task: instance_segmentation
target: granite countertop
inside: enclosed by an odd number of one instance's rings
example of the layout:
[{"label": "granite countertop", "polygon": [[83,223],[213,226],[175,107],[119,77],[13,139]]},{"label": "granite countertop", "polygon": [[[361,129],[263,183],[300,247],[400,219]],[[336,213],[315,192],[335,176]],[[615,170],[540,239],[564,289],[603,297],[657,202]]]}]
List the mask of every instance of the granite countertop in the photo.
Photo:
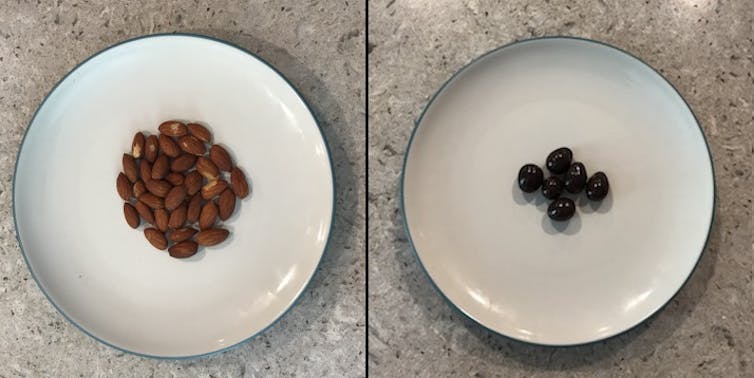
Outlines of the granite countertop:
[{"label": "granite countertop", "polygon": [[[100,377],[111,376],[168,377],[172,376],[203,377],[309,376],[355,377],[365,375],[365,261],[364,174],[365,158],[364,1],[247,1],[219,0],[175,1],[139,0],[126,2],[61,0],[0,1],[0,211],[0,377]],[[255,339],[228,352],[205,358],[178,361],[146,359],[114,350],[91,339],[67,321],[48,302],[31,277],[15,239],[11,206],[13,169],[21,138],[35,109],[55,83],[79,62],[109,45],[139,35],[177,31],[203,34],[231,41],[261,56],[281,71],[306,97],[322,124],[332,151],[337,181],[337,209],[332,238],[317,275],[296,306],[275,325]]]},{"label": "granite countertop", "polygon": [[[754,131],[753,108],[754,3],[744,0],[602,1],[495,1],[491,0],[435,1],[377,0],[369,2],[369,166],[368,201],[369,227],[368,303],[369,371],[376,376],[469,376],[473,377],[590,376],[692,377],[699,376],[754,377],[754,328],[752,322],[752,167]],[[632,331],[610,340],[579,347],[552,348],[527,345],[496,336],[459,316],[434,290],[409,249],[399,210],[399,178],[403,157],[414,122],[430,96],[457,70],[480,54],[512,41],[546,35],[568,35],[597,39],[629,51],[659,70],[685,97],[701,122],[713,153],[718,191],[716,220],[702,262],[681,292],[661,313]]]}]

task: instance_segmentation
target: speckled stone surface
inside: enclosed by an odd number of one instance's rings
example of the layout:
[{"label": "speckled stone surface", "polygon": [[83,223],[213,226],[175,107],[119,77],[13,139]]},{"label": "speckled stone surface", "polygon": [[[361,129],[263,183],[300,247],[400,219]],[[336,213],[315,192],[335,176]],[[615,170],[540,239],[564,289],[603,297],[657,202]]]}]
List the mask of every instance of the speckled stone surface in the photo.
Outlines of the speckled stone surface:
[{"label": "speckled stone surface", "polygon": [[[444,0],[422,1],[382,0],[369,2],[369,200],[369,295],[369,373],[376,377],[419,376],[521,377],[544,376],[571,377],[754,377],[754,341],[752,279],[752,172],[754,128],[753,30],[754,3],[743,0],[542,1]],[[399,177],[404,153],[414,122],[428,99],[451,74],[478,55],[511,41],[545,35],[569,35],[598,39],[630,51],[663,73],[681,92],[699,118],[709,140],[715,163],[718,194],[716,221],[700,265],[680,294],[657,316],[623,336],[589,345],[562,349],[527,345],[495,335],[464,319],[437,294],[409,249],[399,210]]]},{"label": "speckled stone surface", "polygon": [[[124,2],[71,0],[0,1],[0,212],[0,377],[204,377],[313,376],[356,377],[365,375],[365,195],[365,159],[364,0],[333,1],[177,1],[137,0]],[[54,84],[80,61],[111,44],[143,34],[175,31],[199,33],[229,40],[263,57],[278,69],[303,93],[320,119],[332,150],[338,187],[336,217],[330,247],[315,278],[296,306],[277,324],[257,338],[233,350],[207,358],[179,361],[166,361],[141,358],[105,347],[82,333],[64,319],[45,298],[32,279],[15,240],[11,208],[13,167],[22,135],[37,106]]]}]

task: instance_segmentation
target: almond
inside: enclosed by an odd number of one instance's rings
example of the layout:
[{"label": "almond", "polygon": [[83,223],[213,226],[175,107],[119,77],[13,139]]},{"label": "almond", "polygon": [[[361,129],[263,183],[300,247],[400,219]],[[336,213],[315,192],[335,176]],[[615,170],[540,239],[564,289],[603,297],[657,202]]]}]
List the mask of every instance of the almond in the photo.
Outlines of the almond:
[{"label": "almond", "polygon": [[167,194],[165,198],[165,202],[164,202],[166,210],[172,211],[178,207],[182,203],[186,197],[186,189],[182,186],[176,186],[171,189]]},{"label": "almond", "polygon": [[184,176],[181,174],[176,172],[172,172],[166,176],[166,180],[172,185],[175,186],[182,185],[184,182]]},{"label": "almond", "polygon": [[148,206],[152,209],[160,209],[164,208],[164,203],[162,198],[158,197],[151,193],[144,193],[138,200],[142,202]]},{"label": "almond", "polygon": [[171,184],[164,180],[148,180],[145,185],[148,191],[156,196],[164,198],[173,187]]},{"label": "almond", "polygon": [[126,201],[123,208],[125,218],[128,225],[132,228],[138,228],[140,221],[140,217],[135,207],[130,204]]},{"label": "almond", "polygon": [[202,156],[197,159],[196,164],[196,169],[201,175],[209,180],[216,180],[219,176],[219,171],[216,165],[210,160]]},{"label": "almond", "polygon": [[198,139],[203,142],[209,143],[212,138],[212,134],[207,128],[200,124],[196,123],[187,123],[188,132],[192,135]]},{"label": "almond", "polygon": [[188,195],[193,195],[197,193],[202,188],[203,180],[201,174],[197,171],[190,171],[185,177],[184,182],[184,186],[186,187]]},{"label": "almond", "polygon": [[244,174],[238,167],[234,167],[230,175],[231,185],[235,194],[242,199],[249,195],[249,187],[246,179]]},{"label": "almond", "polygon": [[181,242],[176,244],[169,248],[169,253],[171,257],[178,258],[187,258],[193,256],[197,251],[198,246],[195,242],[188,240]]},{"label": "almond", "polygon": [[132,198],[132,189],[131,184],[129,180],[125,174],[121,172],[118,176],[116,182],[116,188],[119,195],[123,200],[128,201]]},{"label": "almond", "polygon": [[132,150],[131,152],[134,158],[138,159],[141,158],[144,151],[145,143],[145,138],[143,132],[137,132],[133,139],[132,146]]},{"label": "almond", "polygon": [[139,163],[140,175],[143,181],[147,181],[151,179],[152,166],[149,161],[145,160],[141,160]]},{"label": "almond", "polygon": [[201,192],[203,198],[208,200],[213,198],[223,192],[229,186],[225,180],[220,179],[212,181],[202,187]]},{"label": "almond", "polygon": [[153,163],[157,157],[158,153],[159,145],[158,137],[154,135],[150,135],[146,140],[145,145],[144,158],[151,163]]},{"label": "almond", "polygon": [[169,216],[166,210],[162,209],[156,209],[154,212],[155,220],[154,224],[159,231],[163,232],[167,231],[169,224]]},{"label": "almond", "polygon": [[138,179],[138,170],[136,161],[133,156],[127,154],[123,154],[122,161],[123,171],[129,180],[134,184]]},{"label": "almond", "polygon": [[145,228],[144,233],[146,238],[156,249],[163,250],[167,248],[167,241],[163,233],[158,230],[154,228]]},{"label": "almond", "polygon": [[226,189],[219,195],[218,202],[218,208],[219,218],[224,221],[228,219],[233,213],[235,209],[236,196],[231,189]]},{"label": "almond", "polygon": [[158,130],[163,134],[173,137],[178,137],[186,135],[188,131],[186,125],[180,122],[176,121],[166,121],[159,125]]},{"label": "almond", "polygon": [[218,214],[218,210],[216,206],[213,201],[208,201],[204,206],[201,211],[199,219],[199,225],[202,230],[209,228],[213,226],[216,220]]},{"label": "almond", "polygon": [[221,146],[217,145],[213,145],[210,149],[209,156],[211,160],[219,169],[223,171],[230,172],[232,168],[232,160],[228,152]]},{"label": "almond", "polygon": [[155,222],[154,215],[150,207],[140,201],[137,201],[134,206],[140,217],[147,223],[153,224]]},{"label": "almond", "polygon": [[161,179],[165,177],[169,170],[169,161],[167,155],[160,155],[156,160],[152,166],[151,175],[151,179]]},{"label": "almond", "polygon": [[168,226],[173,229],[177,229],[183,227],[186,221],[187,213],[187,206],[185,202],[181,204],[174,210],[170,214]]},{"label": "almond", "polygon": [[164,154],[170,157],[177,157],[181,153],[180,149],[173,139],[167,135],[161,134],[158,138],[160,148]]},{"label": "almond", "polygon": [[182,154],[173,160],[170,165],[170,170],[174,172],[181,172],[186,171],[194,166],[197,159],[197,157],[193,155],[189,154]]},{"label": "almond", "polygon": [[190,239],[193,235],[197,233],[196,229],[190,227],[186,228],[181,228],[170,231],[169,239],[173,242],[178,243]]},{"label": "almond", "polygon": [[138,180],[133,186],[133,194],[137,199],[142,195],[147,192],[146,186],[142,180]]},{"label": "almond", "polygon": [[229,235],[229,231],[225,229],[217,228],[203,230],[196,234],[195,239],[198,244],[204,246],[213,246],[221,243],[226,240]]},{"label": "almond", "polygon": [[178,143],[179,147],[184,151],[190,154],[199,156],[204,155],[206,151],[206,147],[203,142],[191,135],[179,137]]},{"label": "almond", "polygon": [[202,200],[201,195],[197,192],[191,199],[188,204],[187,209],[187,222],[192,224],[198,221],[200,214],[202,206]]}]

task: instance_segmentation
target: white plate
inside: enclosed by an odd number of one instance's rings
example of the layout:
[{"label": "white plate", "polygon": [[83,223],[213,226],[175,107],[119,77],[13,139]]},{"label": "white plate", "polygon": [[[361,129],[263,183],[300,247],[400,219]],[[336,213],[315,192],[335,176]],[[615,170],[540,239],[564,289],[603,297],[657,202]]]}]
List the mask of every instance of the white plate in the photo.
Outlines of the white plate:
[{"label": "white plate", "polygon": [[[703,134],[689,107],[673,87],[651,68],[630,54],[600,43],[574,38],[543,38],[512,44],[483,56],[456,74],[431,100],[416,127],[406,156],[403,178],[403,202],[406,227],[417,256],[437,289],[466,315],[491,330],[518,340],[547,345],[574,345],[603,339],[620,333],[642,322],[668,302],[690,276],[703,250],[711,226],[714,204],[714,179],[710,154]],[[561,145],[571,147],[577,160],[585,163],[588,172],[606,171],[611,185],[610,195],[598,207],[581,199],[576,216],[567,223],[552,223],[545,213],[547,205],[540,194],[523,196],[516,184],[518,169],[529,162],[543,166],[547,154]]]},{"label": "white plate", "polygon": [[[246,51],[217,40],[194,35],[159,35],[139,38],[106,49],[79,65],[54,88],[33,117],[18,155],[14,185],[14,209],[18,238],[30,270],[44,293],[63,314],[86,333],[107,344],[133,353],[155,357],[186,357],[215,352],[237,344],[264,330],[290,308],[312,278],[325,248],[330,232],[334,201],[333,175],[327,147],[315,118],[297,91],[272,67]],[[133,230],[125,224],[121,200],[115,191],[115,179],[121,168],[121,154],[129,151],[134,132],[141,130],[155,133],[160,121],[174,118],[207,122],[217,142],[225,145],[250,179],[252,194],[241,202],[235,215],[226,223],[232,237],[220,246],[209,248],[186,260],[176,260],[148,245],[141,230]]]}]

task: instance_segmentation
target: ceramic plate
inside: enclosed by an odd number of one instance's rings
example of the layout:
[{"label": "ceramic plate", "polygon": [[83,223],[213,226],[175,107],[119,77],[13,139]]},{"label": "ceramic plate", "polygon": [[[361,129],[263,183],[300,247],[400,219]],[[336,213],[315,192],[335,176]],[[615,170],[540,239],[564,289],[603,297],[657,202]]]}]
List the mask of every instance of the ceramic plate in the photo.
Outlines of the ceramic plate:
[{"label": "ceramic plate", "polygon": [[[620,333],[642,322],[668,302],[690,276],[705,246],[714,213],[714,179],[711,158],[702,130],[685,101],[663,77],[638,59],[618,49],[592,41],[570,38],[546,38],[519,42],[488,53],[458,72],[432,99],[417,124],[405,160],[402,191],[405,222],[412,245],[423,267],[439,291],[467,316],[495,332],[526,342],[548,345],[574,345],[603,339]],[[548,204],[539,193],[524,196],[516,184],[518,169],[527,162],[543,166],[547,154],[562,145],[572,148],[576,160],[584,163],[588,172],[604,171],[610,179],[611,193],[600,203],[589,203],[583,195],[574,197],[578,205],[576,216],[565,223],[552,222],[544,213]]]},{"label": "ceramic plate", "polygon": [[[333,178],[327,146],[316,121],[302,97],[275,69],[246,51],[217,40],[193,35],[159,35],[134,39],[102,51],[75,68],[49,94],[30,123],[18,156],[14,186],[14,209],[18,238],[30,270],[41,288],[58,310],[86,333],[107,344],[134,353],[156,357],[188,357],[222,350],[258,334],[286,312],[305,288],[317,268],[329,236],[333,211]],[[232,237],[219,246],[204,249],[190,259],[177,260],[147,244],[142,231],[126,226],[121,201],[115,189],[115,179],[121,168],[121,154],[129,151],[134,132],[142,130],[154,133],[160,122],[169,119],[199,120],[209,125],[216,141],[227,146],[238,165],[244,168],[254,192],[240,203],[234,216],[226,223]]]}]

